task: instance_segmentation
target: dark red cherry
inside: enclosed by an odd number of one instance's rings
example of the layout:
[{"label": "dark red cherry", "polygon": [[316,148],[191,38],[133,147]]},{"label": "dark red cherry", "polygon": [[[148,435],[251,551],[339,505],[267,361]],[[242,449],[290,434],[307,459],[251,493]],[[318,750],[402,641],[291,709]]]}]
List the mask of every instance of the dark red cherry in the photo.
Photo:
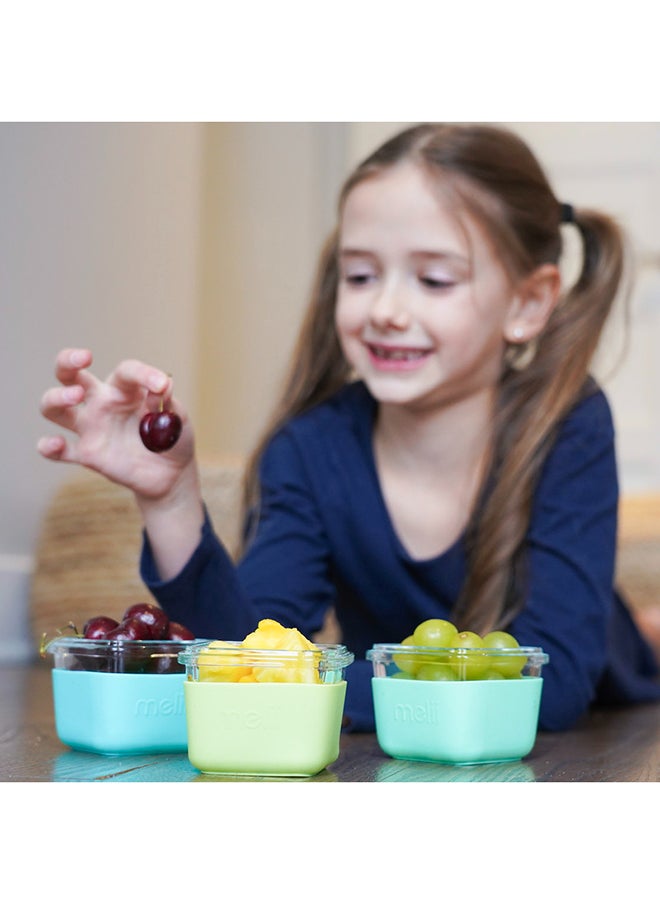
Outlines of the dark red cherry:
[{"label": "dark red cherry", "polygon": [[179,416],[173,411],[164,410],[155,412],[149,412],[142,417],[139,427],[140,436],[144,446],[152,452],[159,453],[166,451],[173,447],[181,434],[182,422]]},{"label": "dark red cherry", "polygon": [[195,639],[195,635],[187,628],[179,623],[170,621],[168,630],[167,639],[177,641],[186,641]]},{"label": "dark red cherry", "polygon": [[155,605],[145,602],[140,602],[132,605],[123,613],[123,621],[133,618],[137,618],[147,625],[150,631],[151,638],[155,640],[166,638],[169,625],[169,619],[162,609]]},{"label": "dark red cherry", "polygon": [[96,616],[88,620],[83,627],[83,637],[87,639],[105,639],[110,631],[118,627],[119,623],[113,618],[105,616]]},{"label": "dark red cherry", "polygon": [[[125,646],[121,643],[107,655],[107,671],[123,673],[141,673],[150,671],[149,653],[141,644]],[[106,640],[110,642],[120,641],[131,642],[151,641],[150,627],[138,618],[130,618],[124,620],[107,635]]]},{"label": "dark red cherry", "polygon": [[122,621],[117,627],[112,630],[106,635],[106,639],[111,640],[151,640],[151,631],[148,625],[139,618],[133,617]]}]

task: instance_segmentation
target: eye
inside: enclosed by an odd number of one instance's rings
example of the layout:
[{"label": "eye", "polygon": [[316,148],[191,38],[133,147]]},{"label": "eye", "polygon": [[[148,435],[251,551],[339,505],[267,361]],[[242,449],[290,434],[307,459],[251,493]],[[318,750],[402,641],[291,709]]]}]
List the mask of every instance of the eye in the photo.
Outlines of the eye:
[{"label": "eye", "polygon": [[427,288],[434,290],[439,290],[451,288],[456,284],[453,279],[446,277],[427,275],[422,275],[418,277],[421,284]]},{"label": "eye", "polygon": [[345,273],[342,277],[345,283],[354,286],[362,286],[367,284],[375,278],[373,273],[366,271],[359,271],[355,272]]}]

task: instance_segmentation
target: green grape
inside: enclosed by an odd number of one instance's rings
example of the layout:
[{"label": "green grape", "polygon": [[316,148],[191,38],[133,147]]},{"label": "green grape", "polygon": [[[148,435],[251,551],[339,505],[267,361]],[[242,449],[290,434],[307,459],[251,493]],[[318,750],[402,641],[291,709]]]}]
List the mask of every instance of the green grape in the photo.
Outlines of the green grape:
[{"label": "green grape", "polygon": [[496,630],[488,633],[483,636],[484,646],[493,648],[506,649],[510,649],[517,648],[519,645],[515,637],[509,633],[502,631]]},{"label": "green grape", "polygon": [[437,618],[432,618],[420,623],[415,629],[412,636],[412,642],[416,645],[420,646],[441,647],[451,647],[456,646],[455,639],[458,632],[455,626],[450,622],[446,620]]},{"label": "green grape", "polygon": [[456,681],[456,673],[450,665],[439,663],[430,663],[421,666],[415,677],[419,680],[442,681]]},{"label": "green grape", "polygon": [[[419,657],[414,654],[407,655],[399,653],[400,654],[394,654],[392,658],[394,662],[401,671],[414,676],[420,667],[421,661]],[[402,641],[403,646],[413,646],[413,636],[411,635]]]},{"label": "green grape", "polygon": [[482,638],[474,632],[466,631],[457,633],[453,644],[455,648],[450,655],[450,664],[460,680],[473,680],[481,678],[490,666],[489,658],[482,653],[484,644]]},{"label": "green grape", "polygon": [[[490,667],[498,671],[506,678],[519,678],[528,658],[524,655],[518,656],[507,653],[500,656],[489,656]],[[486,649],[511,650],[519,647],[518,641],[511,634],[501,631],[494,631],[484,635],[483,644]]]},{"label": "green grape", "polygon": [[399,671],[394,673],[389,676],[391,678],[398,679],[415,680],[416,676],[411,673],[403,671]]},{"label": "green grape", "polygon": [[497,670],[493,668],[488,668],[486,672],[482,675],[480,680],[506,680],[506,676],[502,672]]}]

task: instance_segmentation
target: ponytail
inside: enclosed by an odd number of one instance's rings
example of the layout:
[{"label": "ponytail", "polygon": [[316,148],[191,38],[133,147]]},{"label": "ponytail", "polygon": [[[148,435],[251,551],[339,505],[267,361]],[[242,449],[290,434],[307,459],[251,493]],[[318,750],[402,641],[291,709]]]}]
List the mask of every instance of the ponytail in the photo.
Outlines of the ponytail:
[{"label": "ponytail", "polygon": [[624,241],[620,229],[612,219],[595,211],[585,210],[574,214],[574,223],[581,236],[583,249],[581,271],[574,285],[557,306],[537,344],[532,360],[525,367],[507,366],[502,375],[495,418],[492,468],[489,475],[488,486],[474,512],[468,530],[468,577],[454,611],[455,621],[465,628],[482,631],[506,627],[525,604],[525,579],[524,542],[531,515],[532,500],[543,464],[561,423],[578,400],[594,388],[589,378],[589,368],[605,324],[617,295],[624,271]]}]

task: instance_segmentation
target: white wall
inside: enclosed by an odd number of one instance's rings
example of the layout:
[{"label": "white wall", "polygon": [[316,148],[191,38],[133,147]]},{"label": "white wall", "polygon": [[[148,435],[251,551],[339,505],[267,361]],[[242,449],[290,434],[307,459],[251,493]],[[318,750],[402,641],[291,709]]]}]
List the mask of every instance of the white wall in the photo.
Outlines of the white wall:
[{"label": "white wall", "polygon": [[4,387],[0,479],[0,659],[20,659],[29,653],[25,608],[33,549],[42,511],[53,488],[71,469],[43,461],[35,450],[36,440],[49,427],[38,413],[39,396],[52,383],[55,352],[67,344],[89,345],[96,354],[96,368],[103,376],[119,358],[135,355],[157,363],[176,375],[179,395],[193,401],[193,364],[197,337],[198,265],[203,127],[197,124],[43,124],[0,124],[0,329],[2,333],[0,384]]},{"label": "white wall", "polygon": [[203,246],[203,333],[200,337],[198,367],[200,418],[196,425],[198,446],[209,456],[245,456],[251,449],[270,412],[286,368],[312,282],[321,243],[334,224],[335,197],[345,174],[346,128],[341,124],[307,123],[223,123],[210,125],[207,131]]},{"label": "white wall", "polygon": [[630,324],[625,324],[625,308],[621,298],[605,336],[594,368],[608,394],[613,407],[618,436],[618,451],[622,490],[631,493],[660,488],[660,357],[657,351],[660,338],[660,123],[511,123],[539,154],[560,198],[577,205],[599,207],[616,217],[628,233],[636,261],[636,279],[630,302]]}]

